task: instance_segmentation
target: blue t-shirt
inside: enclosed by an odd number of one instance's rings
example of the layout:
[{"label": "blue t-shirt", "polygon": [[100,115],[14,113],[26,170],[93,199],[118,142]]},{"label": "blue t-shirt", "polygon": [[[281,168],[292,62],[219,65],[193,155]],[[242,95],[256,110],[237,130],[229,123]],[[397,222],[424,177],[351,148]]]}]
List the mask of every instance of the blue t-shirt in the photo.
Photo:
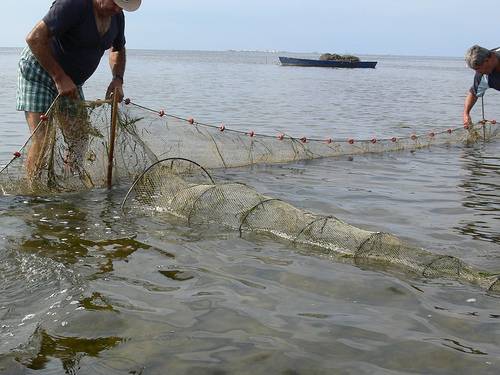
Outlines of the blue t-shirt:
[{"label": "blue t-shirt", "polygon": [[43,19],[52,34],[51,46],[56,60],[61,66],[67,75],[71,77],[75,84],[82,85],[96,70],[105,51],[112,47],[116,50],[121,50],[125,45],[125,38],[124,33],[125,23],[123,11],[112,17],[109,29],[101,38],[97,28],[92,0],[55,0],[50,9]]}]

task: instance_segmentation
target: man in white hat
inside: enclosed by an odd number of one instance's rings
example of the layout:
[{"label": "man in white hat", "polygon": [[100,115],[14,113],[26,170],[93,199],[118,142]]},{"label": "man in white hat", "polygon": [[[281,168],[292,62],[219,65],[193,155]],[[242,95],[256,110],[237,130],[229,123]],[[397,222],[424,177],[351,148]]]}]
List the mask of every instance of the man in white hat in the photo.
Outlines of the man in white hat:
[{"label": "man in white hat", "polygon": [[[28,46],[23,50],[19,64],[16,108],[20,111],[24,111],[29,128],[32,132],[40,120],[40,115],[46,112],[58,94],[64,97],[83,99],[82,85],[96,70],[105,51],[110,49],[109,60],[112,73],[112,78],[106,93],[107,98],[116,88],[120,101],[123,97],[123,83],[126,58],[124,29],[125,25],[123,10],[136,11],[141,4],[141,0],[55,0],[47,13],[28,35],[26,39]],[[38,132],[33,136],[26,162],[29,176],[37,173],[44,162],[40,156],[43,152],[43,132]]]}]

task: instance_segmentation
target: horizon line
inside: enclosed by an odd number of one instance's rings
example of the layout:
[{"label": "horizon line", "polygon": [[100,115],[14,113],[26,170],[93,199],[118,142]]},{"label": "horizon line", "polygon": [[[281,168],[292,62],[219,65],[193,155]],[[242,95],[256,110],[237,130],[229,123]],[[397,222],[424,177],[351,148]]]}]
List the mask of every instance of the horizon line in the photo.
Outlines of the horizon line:
[{"label": "horizon line", "polygon": [[[273,49],[226,49],[222,50],[214,49],[180,49],[172,48],[174,49],[156,48],[131,48],[127,47],[127,51],[143,51],[188,52],[233,52],[246,53],[255,52],[275,54],[283,53],[302,54],[322,54],[322,52],[314,51],[292,51]],[[362,53],[356,52],[351,54],[366,56],[375,56],[398,57],[418,57],[441,58],[461,58],[461,55],[431,55],[402,54],[382,53]],[[27,46],[0,46],[0,49],[22,49]]]}]

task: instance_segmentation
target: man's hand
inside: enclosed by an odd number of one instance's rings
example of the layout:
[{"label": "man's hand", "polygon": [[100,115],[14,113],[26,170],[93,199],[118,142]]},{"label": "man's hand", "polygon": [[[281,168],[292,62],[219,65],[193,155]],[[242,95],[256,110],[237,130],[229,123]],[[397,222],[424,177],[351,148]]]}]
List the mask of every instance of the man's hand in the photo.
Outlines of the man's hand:
[{"label": "man's hand", "polygon": [[68,96],[72,98],[77,99],[79,98],[78,88],[77,87],[73,81],[68,75],[64,74],[61,76],[54,80],[57,89],[59,94],[62,96]]},{"label": "man's hand", "polygon": [[109,85],[107,90],[106,93],[106,99],[111,99],[114,93],[116,87],[118,98],[118,102],[122,102],[124,96],[123,89],[123,81],[119,78],[114,78]]},{"label": "man's hand", "polygon": [[464,112],[463,117],[463,124],[466,125],[470,125],[472,124],[472,120],[470,114]]},{"label": "man's hand", "polygon": [[469,91],[465,100],[463,114],[463,124],[466,125],[471,125],[472,123],[470,112],[475,104],[477,100],[477,96],[473,93]]}]

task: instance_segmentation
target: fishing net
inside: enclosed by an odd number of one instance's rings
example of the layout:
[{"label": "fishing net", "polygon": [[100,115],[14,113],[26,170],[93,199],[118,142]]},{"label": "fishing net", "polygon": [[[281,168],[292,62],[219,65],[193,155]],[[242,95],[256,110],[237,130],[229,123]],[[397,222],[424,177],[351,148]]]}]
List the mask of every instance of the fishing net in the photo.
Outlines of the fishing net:
[{"label": "fishing net", "polygon": [[145,140],[149,148],[158,158],[179,157],[191,159],[207,168],[222,168],[237,167],[263,163],[272,164],[327,157],[408,150],[414,150],[438,145],[469,144],[482,140],[489,140],[497,136],[500,130],[495,121],[479,123],[473,126],[451,128],[438,132],[429,132],[425,134],[412,134],[402,137],[392,137],[388,139],[369,139],[359,140],[352,138],[348,139],[295,137],[284,133],[273,135],[258,134],[251,130],[241,131],[230,129],[223,124],[215,125],[199,122],[195,119],[182,117],[166,113],[162,110],[156,111],[130,102],[126,109],[129,118],[142,118],[135,124],[138,137]]},{"label": "fishing net", "polygon": [[331,253],[350,258],[357,264],[375,264],[393,267],[427,278],[449,278],[478,285],[486,290],[496,293],[500,293],[500,283],[495,275],[475,269],[455,257],[436,254],[407,244],[391,234],[368,231],[352,226],[333,216],[321,216],[301,210],[283,201],[260,194],[250,186],[238,183],[214,183],[212,177],[201,167],[185,159],[169,159],[157,162],[145,171],[134,183],[124,199],[122,206],[125,212],[154,214],[167,213],[183,219],[190,225],[217,225],[238,230],[242,236],[247,233],[264,233],[299,244],[318,247]]},{"label": "fishing net", "polygon": [[225,168],[264,163],[282,163],[315,158],[417,149],[436,145],[472,143],[497,137],[500,127],[493,121],[424,134],[377,140],[297,138],[287,134],[265,135],[228,129],[223,125],[211,125],[141,106],[126,100],[124,105],[116,114],[116,139],[112,139],[111,105],[106,101],[87,102],[67,100],[63,98],[55,101],[27,142],[0,171],[0,189],[5,194],[36,194],[65,191],[72,191],[106,186],[109,182],[120,183],[135,181],[123,203],[126,211],[156,213],[165,212],[186,220],[189,225],[215,224],[237,229],[241,233],[265,233],[300,244],[315,246],[353,259],[356,263],[369,262],[382,263],[407,270],[426,277],[450,277],[473,283],[492,291],[500,292],[500,286],[496,278],[466,265],[457,258],[439,255],[408,245],[392,235],[367,231],[352,226],[332,216],[323,217],[298,209],[283,201],[262,195],[249,186],[237,183],[215,183],[205,168]]},{"label": "fishing net", "polygon": [[[155,110],[127,101],[117,112],[116,139],[111,142],[111,106],[109,101],[87,102],[58,98],[40,121],[39,125],[22,148],[14,153],[12,160],[0,168],[0,191],[4,194],[37,194],[64,191],[73,191],[105,186],[109,183],[131,182],[146,168],[158,160],[171,157],[191,159],[206,168],[222,168],[237,167],[263,163],[272,164],[327,157],[419,149],[436,145],[472,143],[482,140],[488,140],[498,135],[500,128],[494,121],[480,123],[473,126],[452,128],[440,132],[370,140],[295,137],[282,133],[273,136],[235,130],[227,128],[222,124],[212,125]],[[110,149],[113,144],[114,151],[110,162]]]},{"label": "fishing net", "polygon": [[[41,118],[35,130],[20,150],[15,152],[13,158],[0,171],[0,192],[4,194],[20,195],[25,194],[47,194],[55,192],[70,192],[106,186],[108,174],[110,144],[111,105],[109,101],[84,101],[58,98]],[[156,160],[153,154],[148,154],[147,147],[135,136],[134,120],[130,120],[125,114],[118,115],[117,136],[114,143],[113,178],[115,182],[122,180],[129,181]]]}]

